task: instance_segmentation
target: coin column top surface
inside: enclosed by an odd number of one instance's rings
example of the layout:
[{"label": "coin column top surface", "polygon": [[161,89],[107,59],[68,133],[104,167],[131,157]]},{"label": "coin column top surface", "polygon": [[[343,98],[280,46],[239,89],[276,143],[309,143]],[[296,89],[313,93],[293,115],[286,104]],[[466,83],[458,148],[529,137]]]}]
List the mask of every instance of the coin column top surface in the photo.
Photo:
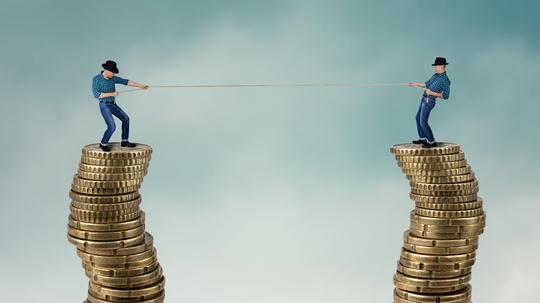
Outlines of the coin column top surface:
[{"label": "coin column top surface", "polygon": [[411,156],[432,156],[439,155],[454,154],[460,152],[460,147],[458,144],[446,142],[437,142],[437,146],[432,148],[424,148],[422,145],[409,143],[403,144],[398,144],[394,145],[390,148],[390,152],[396,155]]},{"label": "coin column top surface", "polygon": [[119,142],[109,143],[111,151],[107,152],[103,151],[98,144],[91,144],[87,145],[82,148],[82,155],[86,157],[90,157],[108,159],[122,159],[139,158],[148,157],[152,152],[151,146],[144,144],[139,143],[134,147],[122,147]]}]

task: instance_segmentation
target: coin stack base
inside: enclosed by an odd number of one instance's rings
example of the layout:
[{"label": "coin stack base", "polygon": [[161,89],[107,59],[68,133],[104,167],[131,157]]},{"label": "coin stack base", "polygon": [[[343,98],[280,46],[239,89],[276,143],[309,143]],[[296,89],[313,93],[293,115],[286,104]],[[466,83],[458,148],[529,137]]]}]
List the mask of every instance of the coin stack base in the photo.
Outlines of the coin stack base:
[{"label": "coin stack base", "polygon": [[394,277],[394,303],[426,303],[430,302],[467,303],[472,301],[472,289],[470,284],[472,268],[475,262],[479,236],[483,233],[486,222],[486,214],[482,208],[483,200],[477,195],[479,184],[459,145],[452,143],[439,143],[433,148],[424,148],[420,145],[410,144],[400,144],[392,146],[390,150],[395,156],[399,166],[405,174],[411,187],[410,197],[415,203],[415,209],[411,211],[409,228],[404,234],[404,242],[397,265],[397,271]]},{"label": "coin stack base", "polygon": [[67,229],[68,241],[76,247],[76,253],[81,259],[85,273],[89,280],[89,286],[85,303],[121,302],[126,303],[134,302],[159,303],[164,302],[165,294],[165,279],[162,268],[159,263],[152,235],[145,231],[145,213],[139,208],[142,201],[139,189],[147,172],[152,150],[149,145],[139,144],[133,148],[123,147],[118,143],[110,143],[111,151],[106,153],[100,149],[98,144],[83,146],[81,159],[77,173],[74,177],[69,195],[71,200]]}]

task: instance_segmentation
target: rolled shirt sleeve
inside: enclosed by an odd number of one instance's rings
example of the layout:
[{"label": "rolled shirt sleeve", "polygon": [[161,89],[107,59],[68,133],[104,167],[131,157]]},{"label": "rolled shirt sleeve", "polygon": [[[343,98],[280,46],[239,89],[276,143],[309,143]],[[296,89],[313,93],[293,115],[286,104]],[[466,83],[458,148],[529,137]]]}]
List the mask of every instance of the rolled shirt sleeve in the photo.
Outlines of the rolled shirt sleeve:
[{"label": "rolled shirt sleeve", "polygon": [[444,85],[443,83],[442,91],[443,99],[448,99],[450,94],[450,81],[445,81]]},{"label": "rolled shirt sleeve", "polygon": [[99,99],[99,97],[101,93],[100,85],[99,81],[97,77],[94,77],[93,81],[92,82],[92,91],[95,98]]},{"label": "rolled shirt sleeve", "polygon": [[127,79],[122,78],[117,76],[113,76],[113,78],[112,78],[115,84],[116,83],[123,84],[123,85],[127,85],[129,80]]}]

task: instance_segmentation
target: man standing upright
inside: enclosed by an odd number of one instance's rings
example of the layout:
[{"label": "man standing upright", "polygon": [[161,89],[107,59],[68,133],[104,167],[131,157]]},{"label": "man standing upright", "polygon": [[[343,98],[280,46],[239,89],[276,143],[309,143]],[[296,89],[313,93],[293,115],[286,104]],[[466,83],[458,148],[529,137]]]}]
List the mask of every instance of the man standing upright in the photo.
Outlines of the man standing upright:
[{"label": "man standing upright", "polygon": [[115,83],[136,87],[143,89],[148,89],[148,85],[142,84],[116,76],[119,71],[115,62],[108,59],[102,66],[104,70],[93,78],[92,89],[94,97],[98,99],[101,113],[105,121],[107,128],[100,143],[100,148],[107,152],[111,150],[108,144],[109,141],[116,128],[113,115],[120,119],[122,122],[121,146],[134,147],[137,145],[128,141],[129,133],[129,116],[116,104],[115,99],[120,93],[115,91]]},{"label": "man standing upright", "polygon": [[427,148],[436,147],[436,142],[431,129],[428,123],[428,119],[431,111],[435,106],[436,98],[445,99],[445,100],[449,98],[450,90],[450,81],[445,71],[447,63],[445,58],[437,57],[432,65],[435,67],[435,73],[427,82],[409,82],[409,86],[414,87],[412,86],[426,88],[421,99],[421,103],[416,116],[417,132],[418,130],[419,139],[412,142],[415,144],[423,144],[423,147]]}]

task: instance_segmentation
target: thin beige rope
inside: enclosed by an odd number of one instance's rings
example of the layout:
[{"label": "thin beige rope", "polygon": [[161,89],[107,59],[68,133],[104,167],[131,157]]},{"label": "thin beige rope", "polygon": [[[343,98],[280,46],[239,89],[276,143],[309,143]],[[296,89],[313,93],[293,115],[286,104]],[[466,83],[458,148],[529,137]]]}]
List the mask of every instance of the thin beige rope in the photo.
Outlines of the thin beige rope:
[{"label": "thin beige rope", "polygon": [[[267,87],[397,87],[408,86],[408,83],[361,83],[344,82],[340,83],[263,83],[241,84],[204,84],[182,85],[149,85],[149,88],[193,88],[197,89],[206,88],[244,88]],[[124,93],[128,92],[139,91],[143,89],[135,88],[137,89],[132,89],[120,91],[118,92]]]}]

